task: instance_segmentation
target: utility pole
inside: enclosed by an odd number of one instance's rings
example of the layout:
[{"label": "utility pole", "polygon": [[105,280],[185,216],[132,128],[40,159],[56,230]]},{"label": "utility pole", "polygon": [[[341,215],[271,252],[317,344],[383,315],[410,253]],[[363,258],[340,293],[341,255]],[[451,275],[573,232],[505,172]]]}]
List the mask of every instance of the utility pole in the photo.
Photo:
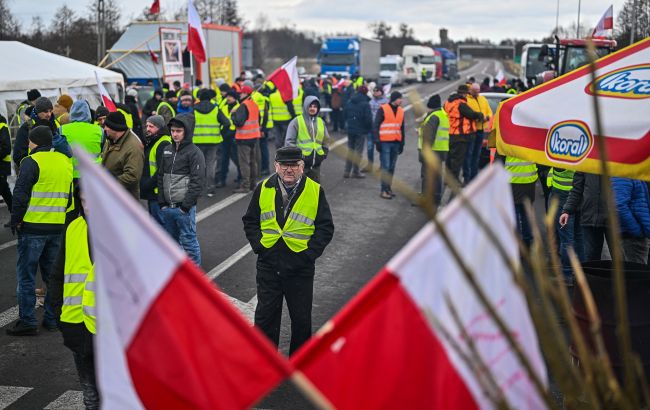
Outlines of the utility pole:
[{"label": "utility pole", "polygon": [[560,0],[557,0],[556,13],[556,20],[555,31],[555,35],[559,36],[559,14]]},{"label": "utility pole", "polygon": [[631,24],[630,43],[631,44],[633,44],[635,40],[635,34],[636,26],[637,14],[636,16],[637,10],[637,0],[633,0],[633,6],[631,16],[632,20]]},{"label": "utility pole", "polygon": [[105,9],[105,5],[104,0],[97,0],[97,62],[99,63],[103,58],[106,52],[106,32]]},{"label": "utility pole", "polygon": [[578,3],[578,13],[577,22],[577,26],[576,31],[577,29],[576,38],[579,39],[580,37],[580,22],[581,4],[581,0],[579,0]]}]

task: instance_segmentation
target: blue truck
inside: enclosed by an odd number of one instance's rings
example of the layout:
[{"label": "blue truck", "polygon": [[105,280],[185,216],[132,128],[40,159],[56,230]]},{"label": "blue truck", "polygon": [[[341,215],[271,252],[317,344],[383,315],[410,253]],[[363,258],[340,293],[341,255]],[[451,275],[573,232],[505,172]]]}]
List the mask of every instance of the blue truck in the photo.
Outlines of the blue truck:
[{"label": "blue truck", "polygon": [[458,63],[456,54],[449,50],[445,48],[436,48],[436,50],[440,52],[442,59],[442,64],[443,78],[449,80],[458,79],[461,77],[458,73]]},{"label": "blue truck", "polygon": [[338,74],[347,77],[358,74],[369,80],[378,80],[379,78],[381,51],[381,45],[379,40],[373,39],[369,39],[356,36],[338,36],[325,38],[318,56],[318,61],[321,67],[321,73],[328,75]]}]

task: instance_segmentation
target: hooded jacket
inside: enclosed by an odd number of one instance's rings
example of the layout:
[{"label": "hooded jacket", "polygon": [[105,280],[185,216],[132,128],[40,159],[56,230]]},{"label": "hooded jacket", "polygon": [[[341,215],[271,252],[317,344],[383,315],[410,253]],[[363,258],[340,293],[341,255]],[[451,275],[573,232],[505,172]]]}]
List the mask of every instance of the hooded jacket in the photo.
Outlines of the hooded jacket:
[{"label": "hooded jacket", "polygon": [[29,141],[28,138],[29,131],[35,126],[44,125],[49,127],[53,134],[53,143],[52,145],[56,151],[60,152],[69,157],[72,157],[72,152],[69,145],[64,137],[62,137],[57,126],[54,115],[52,115],[49,121],[41,120],[32,109],[30,116],[31,120],[23,122],[18,131],[14,143],[12,158],[15,164],[16,168],[20,168],[20,163],[28,154]]},{"label": "hooded jacket", "polygon": [[69,116],[71,122],[79,122],[92,123],[92,119],[89,106],[87,102],[83,100],[76,100],[71,107]]},{"label": "hooded jacket", "polygon": [[650,238],[650,202],[648,186],[645,182],[626,178],[615,177],[611,178],[612,184],[612,189],[615,196],[615,201],[618,214],[621,233],[623,236],[637,238]]},{"label": "hooded jacket", "polygon": [[347,130],[349,135],[360,135],[364,136],[371,132],[372,126],[372,114],[369,102],[371,100],[364,94],[356,93],[351,99],[345,112],[348,128]]},{"label": "hooded jacket", "polygon": [[[303,111],[302,115],[305,119],[306,125],[312,139],[315,138],[317,127],[317,119],[320,112],[320,103],[318,98],[313,96],[309,96],[304,99],[303,106]],[[306,168],[317,166],[328,156],[329,134],[326,126],[324,126],[323,150],[325,151],[325,155],[318,155],[315,150],[313,154],[309,158],[304,158]],[[298,117],[292,119],[288,126],[285,141],[285,146],[296,146],[299,131],[298,118]],[[314,102],[318,102],[318,111],[315,116],[311,116],[308,111],[309,106]]]},{"label": "hooded jacket", "polygon": [[205,162],[203,154],[193,142],[194,122],[193,114],[185,114],[176,115],[175,119],[181,122],[185,131],[185,137],[179,145],[174,142],[164,148],[161,162],[158,168],[158,201],[161,207],[173,205],[179,206],[184,212],[188,212],[192,207],[196,205],[202,191],[205,177]]},{"label": "hooded jacket", "polygon": [[[143,171],[140,183],[140,198],[153,201],[158,201],[158,195],[153,191],[157,186],[158,181],[159,167],[153,175],[149,175],[149,155],[154,145],[161,137],[167,135],[169,137],[170,133],[167,126],[163,126],[155,135],[145,137],[144,144],[144,156],[145,160],[143,164]],[[162,162],[163,152],[166,147],[170,145],[170,143],[166,141],[162,141],[157,148],[155,160],[158,168]]]}]

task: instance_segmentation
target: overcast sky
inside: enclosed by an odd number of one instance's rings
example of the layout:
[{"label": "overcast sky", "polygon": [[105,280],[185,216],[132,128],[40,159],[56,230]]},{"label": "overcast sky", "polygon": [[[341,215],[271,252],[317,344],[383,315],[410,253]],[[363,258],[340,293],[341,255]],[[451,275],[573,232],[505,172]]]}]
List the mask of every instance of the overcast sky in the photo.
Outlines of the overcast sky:
[{"label": "overcast sky", "polygon": [[[349,32],[369,36],[368,23],[382,19],[395,26],[401,22],[407,22],[414,30],[417,39],[439,41],[438,30],[442,27],[448,28],[451,39],[461,39],[469,36],[498,41],[504,38],[540,38],[549,34],[555,26],[557,0],[356,0],[352,1],[314,0],[239,0],[240,15],[254,28],[260,14],[265,13],[272,26],[290,24],[299,29],[310,30],[322,33]],[[33,16],[39,15],[47,25],[56,9],[64,4],[85,15],[90,0],[8,0],[10,9],[28,30]],[[581,6],[581,22],[594,26],[609,5],[613,3],[615,19],[625,0],[583,0]],[[124,24],[140,14],[154,0],[115,0],[121,7]],[[560,6],[559,24],[568,26],[577,19],[579,0],[559,0]],[[187,3],[183,0],[160,0],[163,12],[176,10]]]}]

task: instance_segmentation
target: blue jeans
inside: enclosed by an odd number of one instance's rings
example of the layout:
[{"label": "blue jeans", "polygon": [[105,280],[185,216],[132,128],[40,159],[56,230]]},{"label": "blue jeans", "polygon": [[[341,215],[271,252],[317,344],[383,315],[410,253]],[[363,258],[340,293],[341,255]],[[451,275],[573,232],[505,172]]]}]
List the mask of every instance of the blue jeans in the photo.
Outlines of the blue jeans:
[{"label": "blue jeans", "polygon": [[[61,244],[61,234],[41,235],[18,233],[17,256],[17,297],[19,309],[19,320],[29,326],[37,326],[38,324],[35,314],[36,297],[35,292],[35,282],[37,270],[40,266],[43,282],[48,285],[51,272]],[[49,324],[56,324],[56,319],[50,303],[50,295],[48,290],[45,297],[44,307],[45,311],[43,322]]]},{"label": "blue jeans", "polygon": [[519,233],[524,244],[529,248],[532,243],[533,237],[528,217],[526,213],[524,204],[523,203],[519,204],[515,204],[515,213],[517,229]]},{"label": "blue jeans", "polygon": [[374,161],[375,141],[373,133],[369,133],[368,135],[367,142],[367,155],[368,165],[372,164]]},{"label": "blue jeans", "polygon": [[149,213],[153,218],[157,222],[162,226],[164,227],[164,221],[162,213],[158,201],[154,200],[148,200],[148,209]]},{"label": "blue jeans", "polygon": [[476,131],[475,135],[470,139],[468,147],[463,166],[463,181],[466,186],[471,180],[475,178],[478,172],[478,168],[482,144],[484,136],[484,131]]},{"label": "blue jeans", "polygon": [[380,142],[380,157],[381,169],[387,178],[385,182],[382,178],[381,185],[381,192],[391,192],[392,179],[396,165],[397,160],[401,146],[401,142]]},{"label": "blue jeans", "polygon": [[[433,182],[434,196],[434,203],[438,206],[440,205],[443,194],[444,187],[443,182],[443,177],[442,173],[437,173]],[[423,158],[420,156],[422,155],[419,151],[419,159],[421,163],[421,191],[422,195],[426,191],[425,180],[426,167]],[[447,153],[446,151],[433,151],[434,155],[436,155],[440,161],[441,165],[445,164]]]},{"label": "blue jeans", "polygon": [[177,241],[185,251],[189,257],[197,266],[201,267],[201,256],[200,247],[196,232],[196,208],[194,205],[188,213],[184,213],[180,208],[175,208],[165,207],[162,211],[164,222],[164,227],[173,239]]},{"label": "blue jeans", "polygon": [[222,183],[225,185],[227,182],[227,177],[229,169],[231,159],[237,168],[238,179],[241,179],[241,175],[239,167],[238,156],[237,151],[237,147],[234,140],[234,136],[223,135],[223,140],[221,150],[221,169],[217,170],[217,174],[215,177],[215,183]]},{"label": "blue jeans", "polygon": [[583,231],[580,222],[580,214],[575,214],[571,215],[566,225],[563,228],[559,223],[559,216],[568,196],[569,192],[551,188],[550,200],[554,197],[558,199],[558,211],[554,218],[556,231],[557,243],[558,247],[557,251],[559,255],[562,266],[562,271],[565,279],[572,280],[573,276],[573,272],[568,255],[569,246],[573,248],[579,260],[583,262],[585,258],[583,236]]}]

